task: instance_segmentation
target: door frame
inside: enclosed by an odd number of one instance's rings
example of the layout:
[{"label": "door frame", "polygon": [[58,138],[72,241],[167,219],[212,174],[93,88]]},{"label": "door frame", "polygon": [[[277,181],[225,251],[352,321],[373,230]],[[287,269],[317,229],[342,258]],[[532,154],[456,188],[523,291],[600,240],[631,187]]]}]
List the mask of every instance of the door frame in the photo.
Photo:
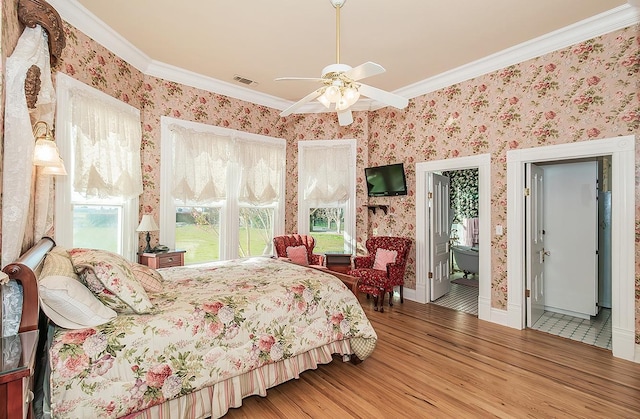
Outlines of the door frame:
[{"label": "door frame", "polygon": [[524,296],[526,279],[525,260],[525,217],[524,204],[525,164],[546,161],[556,161],[609,155],[612,159],[611,181],[612,187],[611,211],[612,295],[612,347],[614,356],[633,361],[635,357],[635,162],[635,135],[630,135],[599,140],[595,140],[507,151],[507,200],[509,208],[507,212],[507,274],[508,299],[507,308],[508,325],[522,330],[525,326],[526,306]]},{"label": "door frame", "polygon": [[486,154],[433,161],[416,163],[416,293],[413,300],[422,303],[430,302],[428,275],[430,268],[429,245],[428,240],[430,229],[430,223],[428,215],[428,173],[446,171],[478,168],[478,189],[479,201],[478,206],[479,228],[479,275],[478,319],[490,320],[491,314],[491,245],[490,241],[491,215],[491,154]]}]

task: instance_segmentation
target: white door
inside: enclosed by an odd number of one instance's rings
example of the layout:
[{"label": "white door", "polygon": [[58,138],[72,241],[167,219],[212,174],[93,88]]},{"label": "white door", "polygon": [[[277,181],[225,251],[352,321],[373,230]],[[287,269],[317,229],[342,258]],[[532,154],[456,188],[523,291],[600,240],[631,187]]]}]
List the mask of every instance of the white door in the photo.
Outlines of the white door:
[{"label": "white door", "polygon": [[431,172],[429,179],[429,208],[430,230],[429,240],[430,246],[430,301],[434,301],[450,291],[450,284],[449,280],[450,266],[449,240],[450,236],[450,219],[449,208],[450,204],[449,187],[449,178]]},{"label": "white door", "polygon": [[545,231],[544,226],[543,195],[543,169],[533,164],[526,164],[526,180],[529,193],[525,194],[526,222],[526,257],[527,272],[526,287],[527,327],[532,327],[535,323],[544,313],[544,261],[545,257],[544,240]]},{"label": "white door", "polygon": [[597,165],[596,161],[588,161],[548,165],[544,166],[545,185],[544,183],[545,247],[547,254],[544,267],[545,286],[546,290],[545,301],[546,310],[557,312],[583,318],[588,318],[597,314],[598,288],[598,266],[597,259],[598,241]]}]

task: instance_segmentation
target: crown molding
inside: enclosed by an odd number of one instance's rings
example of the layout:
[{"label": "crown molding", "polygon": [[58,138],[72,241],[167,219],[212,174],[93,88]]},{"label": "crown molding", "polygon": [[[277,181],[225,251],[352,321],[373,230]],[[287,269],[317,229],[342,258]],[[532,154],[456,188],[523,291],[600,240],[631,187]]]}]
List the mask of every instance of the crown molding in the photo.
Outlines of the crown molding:
[{"label": "crown molding", "polygon": [[[628,0],[629,4],[620,6],[611,10],[467,64],[396,90],[394,93],[411,99],[475,77],[495,71],[557,50],[640,22],[640,10],[637,6],[640,0]],[[284,110],[294,102],[232,84],[153,60],[108,26],[75,0],[48,0],[64,20],[133,66],[144,74],[198,88],[275,109]],[[386,105],[367,99],[360,99],[351,109],[355,111],[378,110]],[[300,113],[318,113],[327,112],[326,108],[319,103],[310,103],[301,108]]]},{"label": "crown molding", "polygon": [[623,5],[603,13],[533,39],[475,61],[456,68],[397,90],[393,92],[411,99],[503,68],[538,57],[598,36],[636,24],[640,21],[640,10],[630,5]]}]

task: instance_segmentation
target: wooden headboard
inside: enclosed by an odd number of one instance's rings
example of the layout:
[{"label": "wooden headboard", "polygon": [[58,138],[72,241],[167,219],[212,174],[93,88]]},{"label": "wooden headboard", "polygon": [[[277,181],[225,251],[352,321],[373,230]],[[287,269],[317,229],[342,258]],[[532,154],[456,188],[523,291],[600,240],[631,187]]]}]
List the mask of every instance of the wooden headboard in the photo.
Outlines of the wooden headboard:
[{"label": "wooden headboard", "polygon": [[44,237],[17,260],[3,268],[3,271],[12,279],[19,281],[23,288],[23,307],[21,320],[19,328],[19,332],[23,332],[38,329],[39,311],[39,307],[38,288],[36,272],[46,255],[55,245],[54,240],[48,237]]}]

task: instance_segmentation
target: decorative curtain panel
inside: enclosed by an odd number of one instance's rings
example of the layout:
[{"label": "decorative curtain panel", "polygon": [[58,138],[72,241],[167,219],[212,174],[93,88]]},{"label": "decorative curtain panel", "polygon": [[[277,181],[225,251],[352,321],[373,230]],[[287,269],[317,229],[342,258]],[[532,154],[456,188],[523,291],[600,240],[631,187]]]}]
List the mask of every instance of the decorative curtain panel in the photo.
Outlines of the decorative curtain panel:
[{"label": "decorative curtain panel", "polygon": [[73,89],[70,93],[72,142],[74,150],[73,173],[73,190],[86,198],[95,197],[101,198],[118,197],[129,199],[139,196],[143,192],[140,154],[142,133],[139,113],[134,108],[128,109],[124,107],[119,108],[101,99],[87,95],[83,90]]},{"label": "decorative curtain panel", "polygon": [[[51,192],[50,177],[41,175],[32,164],[35,141],[32,131],[32,125],[38,120],[43,120],[52,127],[55,104],[55,93],[51,77],[49,51],[45,31],[37,24],[34,28],[25,28],[12,54],[6,61],[5,89],[6,93],[4,131],[2,206],[2,240],[1,265],[5,266],[18,258],[22,251],[41,238],[51,225]],[[27,106],[25,94],[25,82],[27,71],[33,64],[41,69],[41,85],[35,109],[30,112]]]},{"label": "decorative curtain panel", "polygon": [[285,145],[265,142],[258,142],[243,139],[236,142],[236,151],[237,161],[240,169],[239,202],[255,205],[264,205],[277,202],[280,196],[282,175],[285,169]]},{"label": "decorative curtain panel", "polygon": [[173,159],[173,176],[172,195],[174,199],[187,205],[204,205],[227,198],[227,168],[230,161],[232,142],[231,137],[218,135],[209,132],[200,132],[175,125],[170,126]]},{"label": "decorative curtain panel", "polygon": [[353,158],[350,145],[318,146],[305,147],[301,159],[303,170],[303,178],[299,180],[303,186],[303,199],[309,201],[310,207],[321,207],[326,205],[346,202],[349,198],[350,182],[349,165]]}]

